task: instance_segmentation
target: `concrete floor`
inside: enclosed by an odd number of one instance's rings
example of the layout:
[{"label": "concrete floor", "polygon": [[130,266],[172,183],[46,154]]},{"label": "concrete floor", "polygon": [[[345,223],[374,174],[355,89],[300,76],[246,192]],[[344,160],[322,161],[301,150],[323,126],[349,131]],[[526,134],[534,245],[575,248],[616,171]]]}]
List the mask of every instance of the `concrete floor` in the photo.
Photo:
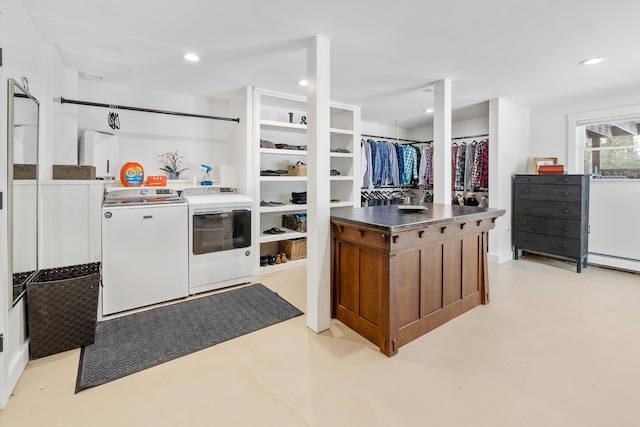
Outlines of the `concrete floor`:
[{"label": "concrete floor", "polygon": [[[74,394],[80,350],[74,350],[30,362],[0,418],[0,427],[53,426],[351,426],[486,426],[490,427],[539,426],[640,426],[640,275],[590,267],[578,275],[573,264],[532,256],[498,265],[490,264],[491,303],[474,309],[400,349],[398,355],[387,359],[375,346],[334,319],[331,329],[318,335],[307,329],[305,315],[109,383]],[[305,268],[259,276],[260,281],[305,312]]]}]

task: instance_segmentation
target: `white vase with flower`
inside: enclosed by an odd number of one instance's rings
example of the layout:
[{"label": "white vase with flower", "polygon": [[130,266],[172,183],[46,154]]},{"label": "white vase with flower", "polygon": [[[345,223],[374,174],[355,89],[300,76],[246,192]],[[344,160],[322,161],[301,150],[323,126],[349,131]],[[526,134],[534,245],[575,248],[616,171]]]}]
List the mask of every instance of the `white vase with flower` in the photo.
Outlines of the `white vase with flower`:
[{"label": "white vase with flower", "polygon": [[178,150],[174,152],[165,153],[158,155],[166,163],[163,167],[159,168],[169,174],[169,179],[179,179],[181,173],[189,168],[181,168],[181,160],[185,157],[179,155]]}]

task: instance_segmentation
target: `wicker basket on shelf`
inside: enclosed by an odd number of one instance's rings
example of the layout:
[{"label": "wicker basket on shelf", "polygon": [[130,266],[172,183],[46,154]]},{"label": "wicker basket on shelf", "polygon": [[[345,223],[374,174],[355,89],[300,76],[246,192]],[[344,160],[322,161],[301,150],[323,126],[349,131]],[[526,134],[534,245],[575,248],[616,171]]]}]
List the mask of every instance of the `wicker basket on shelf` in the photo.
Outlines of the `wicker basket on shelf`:
[{"label": "wicker basket on shelf", "polygon": [[299,161],[294,165],[287,165],[288,175],[293,176],[307,176],[307,165]]},{"label": "wicker basket on shelf", "polygon": [[293,214],[286,214],[282,216],[282,227],[293,230],[298,232],[305,233],[307,232],[307,219],[299,219],[299,215]]},{"label": "wicker basket on shelf", "polygon": [[307,251],[306,238],[300,238],[294,239],[284,240],[279,243],[279,248],[280,252],[285,252],[288,259],[291,260],[296,260],[305,259],[307,256]]}]

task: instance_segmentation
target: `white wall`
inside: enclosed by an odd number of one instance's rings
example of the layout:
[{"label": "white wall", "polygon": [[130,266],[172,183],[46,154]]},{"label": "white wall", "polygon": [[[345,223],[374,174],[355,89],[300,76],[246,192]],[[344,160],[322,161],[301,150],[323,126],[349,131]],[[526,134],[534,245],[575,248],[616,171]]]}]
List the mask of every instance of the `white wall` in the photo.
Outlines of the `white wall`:
[{"label": "white wall", "polygon": [[531,109],[531,126],[529,154],[529,158],[540,157],[557,157],[560,164],[568,165],[567,118],[568,114],[625,106],[639,103],[640,97],[640,91],[620,94],[613,94],[609,96],[589,99],[570,103],[539,108]]},{"label": "white wall", "polygon": [[[19,0],[0,0],[0,45],[3,49],[3,64],[0,68],[0,115],[0,135],[0,190],[5,198],[7,187],[7,128],[6,120],[7,78],[13,78],[19,81],[23,75],[29,79],[30,92],[41,102],[40,115],[42,119],[51,113],[45,101],[49,92],[47,76],[53,73],[50,61],[52,52],[42,40]],[[8,284],[7,243],[6,235],[7,225],[7,206],[0,211],[0,250],[0,292],[0,333],[4,333],[4,350],[0,355],[0,409],[5,406],[9,396],[28,360],[28,347],[25,341],[24,328],[24,304],[20,303],[10,310]],[[40,129],[40,146],[47,144],[48,140],[44,136],[44,129]]]},{"label": "white wall", "polygon": [[[460,138],[469,136],[480,135],[489,133],[489,117],[487,116],[455,121],[452,122],[452,128],[451,130],[452,138]],[[412,129],[407,132],[407,139],[419,140],[423,141],[424,140],[428,141],[433,140],[433,126],[426,126],[420,128]]]},{"label": "white wall", "polygon": [[[213,166],[227,165],[234,160],[229,154],[228,141],[233,133],[240,124],[233,122],[141,112],[65,104],[61,107],[71,116],[77,114],[77,130],[92,129],[114,134],[118,136],[119,160],[116,171],[125,163],[131,161],[140,163],[144,167],[145,175],[166,175],[160,169],[164,164],[158,156],[163,153],[177,151],[184,157],[182,166],[189,169],[180,176],[185,179],[194,176],[200,181],[202,175],[201,163]],[[228,103],[207,98],[168,92],[148,90],[101,81],[82,79],[78,79],[77,98],[63,94],[65,98],[109,104],[214,116],[230,117]],[[56,164],[77,164],[77,135],[59,132],[65,139],[55,141],[56,155],[54,159]],[[119,115],[120,130],[110,129],[106,118],[111,110]]]},{"label": "white wall", "polygon": [[496,262],[504,262],[512,259],[511,230],[512,182],[512,174],[525,172],[528,149],[529,145],[530,111],[526,108],[502,99],[490,100],[490,128],[489,171],[490,207],[506,209],[505,215],[497,219],[495,227],[491,232],[489,242],[489,260]]}]

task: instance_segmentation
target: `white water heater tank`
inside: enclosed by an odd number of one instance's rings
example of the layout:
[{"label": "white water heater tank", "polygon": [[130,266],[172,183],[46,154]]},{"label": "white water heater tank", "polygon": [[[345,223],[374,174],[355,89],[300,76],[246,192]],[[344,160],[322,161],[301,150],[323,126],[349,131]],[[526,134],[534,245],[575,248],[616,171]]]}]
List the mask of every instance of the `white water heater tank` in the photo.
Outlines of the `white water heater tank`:
[{"label": "white water heater tank", "polygon": [[78,161],[79,165],[91,165],[96,167],[96,177],[106,178],[110,179],[118,176],[120,167],[118,156],[119,152],[118,137],[115,135],[94,130],[82,130],[80,137],[78,155]]}]

